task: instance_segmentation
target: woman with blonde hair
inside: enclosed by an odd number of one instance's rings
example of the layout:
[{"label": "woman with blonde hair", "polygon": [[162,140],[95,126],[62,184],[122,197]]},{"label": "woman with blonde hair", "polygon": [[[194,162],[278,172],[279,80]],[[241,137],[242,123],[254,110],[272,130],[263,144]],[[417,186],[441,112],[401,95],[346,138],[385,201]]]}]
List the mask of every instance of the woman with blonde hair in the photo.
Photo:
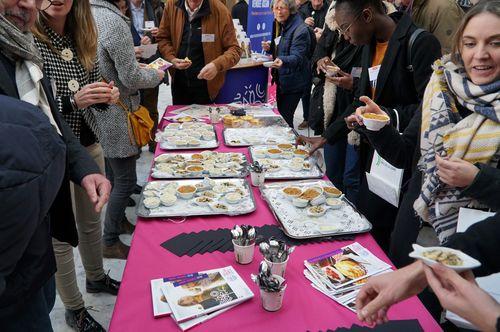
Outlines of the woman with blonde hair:
[{"label": "woman with blonde hair", "polygon": [[[119,99],[119,90],[111,84],[101,82],[101,77],[97,60],[97,33],[88,1],[54,0],[43,6],[33,30],[35,42],[43,57],[45,72],[51,80],[59,110],[75,135],[104,172],[104,161],[103,150],[97,139],[97,126],[94,112],[106,112],[109,104],[113,104]],[[71,192],[79,240],[79,249],[86,275],[86,290],[90,293],[106,292],[113,295],[117,294],[121,282],[112,279],[104,272],[102,254],[102,228],[99,213],[94,210],[93,206],[84,189],[71,183]],[[86,309],[82,295],[78,288],[75,271],[73,249],[70,244],[53,239],[53,244],[57,267],[57,271],[55,275],[57,290],[66,309],[65,318],[68,325],[79,331],[104,331],[101,325],[91,317]]]},{"label": "woman with blonde hair", "polygon": [[463,207],[486,207],[496,210],[500,209],[500,201],[494,190],[499,188],[500,130],[500,39],[498,32],[500,25],[500,0],[481,1],[465,15],[456,33],[452,53],[433,63],[434,71],[426,88],[422,104],[401,136],[397,131],[393,121],[378,131],[365,129],[362,114],[369,113],[392,115],[390,109],[380,107],[367,96],[359,98],[367,105],[358,108],[355,113],[346,119],[349,127],[358,126],[379,154],[393,166],[402,168],[412,164],[412,176],[408,183],[408,188],[401,202],[392,236],[390,256],[396,266],[401,267],[413,261],[408,256],[412,243],[416,242],[421,224],[429,224],[435,231],[439,242],[444,243],[456,232],[459,210]]}]

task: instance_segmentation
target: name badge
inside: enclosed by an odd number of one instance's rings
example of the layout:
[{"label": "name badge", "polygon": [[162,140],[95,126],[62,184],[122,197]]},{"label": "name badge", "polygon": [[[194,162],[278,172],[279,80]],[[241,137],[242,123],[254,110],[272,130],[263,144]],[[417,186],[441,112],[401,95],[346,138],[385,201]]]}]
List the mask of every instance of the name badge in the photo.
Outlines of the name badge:
[{"label": "name badge", "polygon": [[353,67],[351,71],[351,75],[355,78],[360,78],[362,71],[362,67]]},{"label": "name badge", "polygon": [[274,39],[274,41],[275,45],[278,46],[280,42],[281,38],[281,36],[277,37]]},{"label": "name badge", "polygon": [[202,42],[214,42],[215,40],[215,35],[213,34],[202,34]]},{"label": "name badge", "polygon": [[381,65],[377,65],[379,66],[370,67],[368,70],[369,74],[369,78],[372,88],[375,88]]}]

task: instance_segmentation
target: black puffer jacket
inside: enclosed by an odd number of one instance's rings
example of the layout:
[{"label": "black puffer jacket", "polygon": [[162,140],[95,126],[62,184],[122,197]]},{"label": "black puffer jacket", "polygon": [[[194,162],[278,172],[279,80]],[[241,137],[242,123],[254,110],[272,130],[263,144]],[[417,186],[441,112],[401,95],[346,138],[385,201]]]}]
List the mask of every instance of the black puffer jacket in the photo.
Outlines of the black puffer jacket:
[{"label": "black puffer jacket", "polygon": [[66,146],[64,142],[51,125],[46,116],[37,107],[10,97],[0,95],[0,153],[0,322],[2,316],[19,310],[25,301],[29,301],[31,295],[41,288],[55,272],[56,268],[52,245],[48,212],[59,190],[65,174]]}]

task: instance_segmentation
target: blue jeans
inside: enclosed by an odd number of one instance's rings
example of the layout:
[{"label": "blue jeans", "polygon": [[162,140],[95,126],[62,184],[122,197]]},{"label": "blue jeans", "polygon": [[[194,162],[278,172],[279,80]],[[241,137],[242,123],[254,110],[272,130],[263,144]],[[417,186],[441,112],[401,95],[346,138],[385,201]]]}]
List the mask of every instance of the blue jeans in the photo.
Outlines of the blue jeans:
[{"label": "blue jeans", "polygon": [[136,163],[137,155],[125,158],[106,158],[106,175],[112,184],[113,186],[107,206],[104,227],[104,232],[103,239],[106,246],[110,246],[119,241],[119,236],[121,233],[121,223],[125,215],[125,211],[129,197],[132,195],[135,187],[137,178],[136,173]]},{"label": "blue jeans", "polygon": [[53,331],[49,314],[53,307],[54,306],[56,293],[55,288],[55,280],[53,275],[46,284],[34,294],[27,299],[22,308],[11,315],[0,318],[0,327],[2,332],[23,332],[27,331],[34,332],[49,332]]},{"label": "blue jeans", "polygon": [[325,144],[324,149],[324,154],[326,169],[326,173],[328,177],[336,187],[343,191],[348,199],[353,203],[356,204],[358,197],[360,177],[359,162],[359,157],[358,153],[352,145],[347,144],[347,140],[345,139],[339,141],[332,145],[328,143]]}]

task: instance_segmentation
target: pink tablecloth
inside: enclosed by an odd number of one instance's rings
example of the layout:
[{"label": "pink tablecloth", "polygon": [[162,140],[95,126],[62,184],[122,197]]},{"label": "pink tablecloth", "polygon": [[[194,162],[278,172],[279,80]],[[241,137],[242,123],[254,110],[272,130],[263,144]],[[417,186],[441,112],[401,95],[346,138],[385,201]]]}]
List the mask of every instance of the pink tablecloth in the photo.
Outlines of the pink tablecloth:
[{"label": "pink tablecloth", "polygon": [[[251,214],[232,217],[198,217],[188,218],[183,224],[174,224],[168,221],[150,220],[139,217],[110,326],[110,331],[179,331],[177,326],[170,317],[155,319],[153,315],[150,287],[150,279],[216,268],[232,265],[255,293],[254,298],[205,323],[192,329],[193,332],[200,331],[316,331],[350,326],[355,323],[359,324],[355,314],[313,289],[303,275],[303,260],[348,244],[353,241],[303,245],[296,248],[289,261],[286,274],[288,286],[285,294],[283,307],[279,312],[270,313],[261,308],[258,287],[250,280],[250,274],[258,272],[258,265],[262,257],[256,249],[254,261],[246,266],[236,264],[233,252],[222,253],[217,252],[200,255],[179,257],[162,248],[161,243],[178,234],[221,228],[230,228],[236,224],[249,224],[257,226],[276,223],[275,219],[267,205],[261,198],[258,190],[253,190],[257,203],[257,210]],[[393,307],[389,313],[389,319],[418,319],[425,331],[442,331],[417,298],[412,298]],[[358,235],[355,239],[383,260],[389,262],[387,257],[369,234]],[[241,149],[229,148],[222,143],[221,126],[217,133],[222,144],[217,151],[247,152],[246,148]],[[157,149],[156,154],[165,152]]]}]

